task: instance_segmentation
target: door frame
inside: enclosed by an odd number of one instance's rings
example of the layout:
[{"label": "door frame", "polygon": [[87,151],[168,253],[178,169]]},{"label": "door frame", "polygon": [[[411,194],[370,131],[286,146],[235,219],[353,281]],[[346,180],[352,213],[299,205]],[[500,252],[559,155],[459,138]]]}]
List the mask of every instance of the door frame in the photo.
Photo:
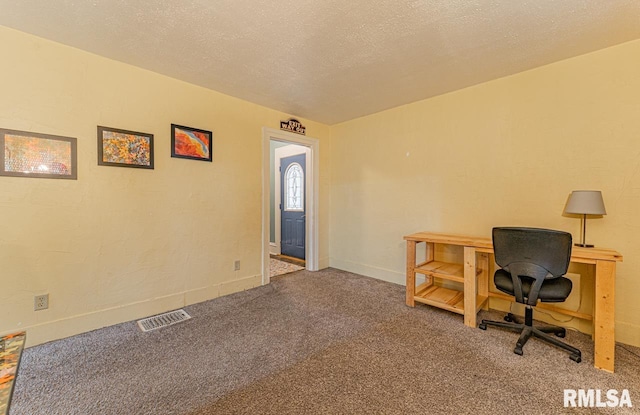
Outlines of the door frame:
[{"label": "door frame", "polygon": [[317,271],[319,267],[319,256],[318,252],[319,242],[319,220],[318,213],[319,197],[318,193],[319,187],[319,140],[315,138],[270,128],[262,127],[263,137],[262,144],[263,158],[262,211],[263,215],[262,238],[262,285],[268,284],[270,280],[269,252],[270,246],[270,173],[270,141],[274,140],[307,147],[311,151],[307,161],[305,184],[307,188],[305,198],[307,215],[305,225],[306,269],[310,271]]},{"label": "door frame", "polygon": [[[278,176],[278,180],[275,180],[274,191],[274,206],[271,207],[275,213],[274,216],[275,221],[274,225],[276,250],[276,255],[281,254],[281,218],[282,212],[280,207],[281,195],[281,176],[283,172],[279,171],[281,164],[281,159],[287,157],[304,153],[306,164],[310,162],[310,155],[311,151],[308,147],[299,145],[300,144],[289,143],[289,145],[294,145],[299,147],[292,148],[288,146],[280,147],[275,149],[275,155],[274,159],[275,167],[275,171]],[[307,205],[308,175],[306,171],[307,169],[305,165],[305,186],[304,190],[305,204],[305,213]],[[305,219],[305,230],[307,229],[306,224],[306,216]],[[306,239],[305,241],[305,252],[306,250]]]}]

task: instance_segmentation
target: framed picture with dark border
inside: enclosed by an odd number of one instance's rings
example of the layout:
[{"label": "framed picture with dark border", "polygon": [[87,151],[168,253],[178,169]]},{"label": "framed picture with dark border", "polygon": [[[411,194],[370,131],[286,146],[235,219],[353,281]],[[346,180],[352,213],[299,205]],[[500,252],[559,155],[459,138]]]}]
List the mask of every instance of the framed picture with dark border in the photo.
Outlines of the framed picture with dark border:
[{"label": "framed picture with dark border", "polygon": [[77,180],[77,138],[5,129],[0,129],[0,175],[7,176],[43,178],[69,179]]},{"label": "framed picture with dark border", "polygon": [[98,165],[139,168],[150,169],[154,169],[154,138],[153,134],[144,133],[99,126],[97,127],[98,141]]},{"label": "framed picture with dark border", "polygon": [[212,162],[213,149],[212,148],[212,141],[213,137],[212,132],[194,128],[171,124],[171,156],[177,158],[182,158]]}]

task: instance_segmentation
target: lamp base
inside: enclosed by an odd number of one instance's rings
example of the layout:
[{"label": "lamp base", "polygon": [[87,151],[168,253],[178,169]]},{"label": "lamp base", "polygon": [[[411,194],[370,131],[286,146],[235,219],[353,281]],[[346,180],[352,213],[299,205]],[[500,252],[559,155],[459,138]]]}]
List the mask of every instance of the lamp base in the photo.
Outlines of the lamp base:
[{"label": "lamp base", "polygon": [[575,243],[574,246],[588,248],[592,248],[595,246],[592,244],[587,244]]}]

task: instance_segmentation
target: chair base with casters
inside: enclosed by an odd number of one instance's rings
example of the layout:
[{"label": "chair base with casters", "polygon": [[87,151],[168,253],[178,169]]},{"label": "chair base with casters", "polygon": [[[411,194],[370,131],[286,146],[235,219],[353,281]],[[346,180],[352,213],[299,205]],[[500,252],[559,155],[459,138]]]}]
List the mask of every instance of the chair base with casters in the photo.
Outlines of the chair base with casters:
[{"label": "chair base with casters", "polygon": [[533,311],[531,307],[526,307],[525,312],[525,320],[522,324],[512,313],[508,313],[504,318],[505,321],[501,321],[483,320],[479,325],[479,329],[486,330],[488,326],[493,326],[513,330],[521,333],[514,349],[514,354],[523,355],[523,347],[532,336],[546,342],[565,350],[570,353],[570,359],[577,363],[581,363],[581,352],[580,350],[561,341],[550,335],[553,334],[558,337],[564,338],[566,334],[565,328],[555,326],[533,327]]}]

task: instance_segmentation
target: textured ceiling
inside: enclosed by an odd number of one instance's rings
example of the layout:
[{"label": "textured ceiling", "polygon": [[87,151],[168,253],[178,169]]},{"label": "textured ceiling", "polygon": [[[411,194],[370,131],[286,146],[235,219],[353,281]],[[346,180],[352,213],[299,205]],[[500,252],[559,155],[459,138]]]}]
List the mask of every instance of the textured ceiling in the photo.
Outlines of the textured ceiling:
[{"label": "textured ceiling", "polygon": [[627,41],[640,38],[640,0],[235,0],[0,0],[0,24],[163,74],[288,113],[329,124],[336,123],[458,89]]}]

